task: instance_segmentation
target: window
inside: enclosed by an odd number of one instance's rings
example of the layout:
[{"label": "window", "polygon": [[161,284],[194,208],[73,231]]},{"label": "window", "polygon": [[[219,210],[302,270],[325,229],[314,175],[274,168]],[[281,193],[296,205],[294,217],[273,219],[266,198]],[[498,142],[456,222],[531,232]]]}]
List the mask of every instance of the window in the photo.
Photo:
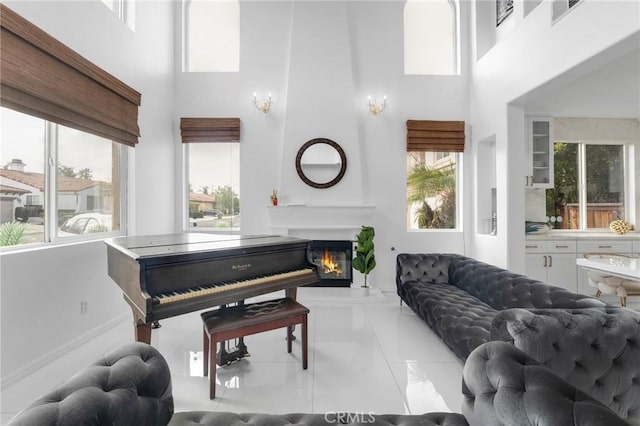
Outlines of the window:
[{"label": "window", "polygon": [[116,17],[120,20],[126,23],[131,30],[135,30],[134,8],[135,0],[101,0],[104,5],[113,12]]},{"label": "window", "polygon": [[458,60],[458,39],[457,10],[455,0],[407,0],[404,10],[404,72],[408,75],[455,75],[459,73]]},{"label": "window", "polygon": [[459,157],[458,153],[452,152],[427,152],[409,151],[407,157],[407,229],[411,230],[422,229],[457,229],[457,195],[458,169],[457,165]]},{"label": "window", "polygon": [[187,154],[188,170],[188,218],[190,231],[199,230],[220,233],[240,233],[240,195],[239,184],[240,144],[236,142],[219,142],[217,143],[188,143],[184,145]]},{"label": "window", "polygon": [[[89,233],[102,233],[120,230],[120,200],[124,192],[121,187],[120,164],[125,151],[122,145],[106,139],[1,107],[2,131],[2,149],[0,153],[0,228],[0,245],[9,245],[51,242]],[[6,236],[13,230],[13,239]]]},{"label": "window", "polygon": [[617,144],[598,144],[555,142],[554,147],[554,179],[555,187],[546,191],[547,215],[554,224],[555,228],[580,230],[606,228],[614,220],[621,219],[626,220],[628,213],[626,201],[626,152],[625,145]]},{"label": "window", "polygon": [[407,229],[457,229],[460,205],[458,185],[461,169],[460,165],[465,145],[465,121],[407,120]]},{"label": "window", "polygon": [[240,44],[240,8],[238,0],[184,0],[184,16],[183,33],[184,44],[183,48],[184,54],[184,61],[183,70],[187,72],[239,72]]}]

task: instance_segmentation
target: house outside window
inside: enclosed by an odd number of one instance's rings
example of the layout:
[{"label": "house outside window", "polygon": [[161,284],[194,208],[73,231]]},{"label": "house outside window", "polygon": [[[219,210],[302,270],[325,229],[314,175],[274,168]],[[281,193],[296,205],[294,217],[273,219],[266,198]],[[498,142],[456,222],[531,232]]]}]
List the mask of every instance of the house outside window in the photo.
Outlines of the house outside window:
[{"label": "house outside window", "polygon": [[556,229],[581,230],[608,228],[611,221],[619,219],[628,220],[627,189],[626,183],[628,178],[627,163],[627,147],[622,144],[555,142],[554,147],[554,188],[546,190],[546,204],[547,216]]},{"label": "house outside window", "polygon": [[[0,241],[0,245],[20,245],[34,243],[46,243],[108,234],[122,230],[120,221],[125,191],[123,187],[125,180],[120,168],[127,151],[122,145],[100,137],[1,107],[2,129],[2,149],[0,153],[0,225],[6,230],[12,228],[22,236],[15,241]],[[82,233],[73,232],[81,228],[80,222],[97,222],[100,226],[82,227]]]},{"label": "house outside window", "polygon": [[218,142],[216,143],[189,143],[184,145],[187,160],[188,178],[188,195],[187,206],[189,231],[204,231],[218,233],[239,233],[241,225],[240,180],[240,144],[236,142]]}]

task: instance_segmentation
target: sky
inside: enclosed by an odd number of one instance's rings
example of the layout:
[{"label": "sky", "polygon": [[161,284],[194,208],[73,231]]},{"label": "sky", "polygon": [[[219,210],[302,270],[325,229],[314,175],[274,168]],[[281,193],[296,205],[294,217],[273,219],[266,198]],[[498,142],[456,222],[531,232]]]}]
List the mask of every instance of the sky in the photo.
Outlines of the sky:
[{"label": "sky", "polygon": [[[40,119],[16,112],[5,108],[1,108],[0,135],[0,167],[3,167],[14,159],[19,159],[26,164],[25,171],[30,172],[43,173],[45,161],[44,143],[46,130],[45,121]],[[105,143],[105,139],[59,125],[58,138],[58,164],[74,168],[76,172],[85,168],[92,169],[92,180],[97,180],[110,182],[112,171],[111,166],[112,148],[110,143]]]}]

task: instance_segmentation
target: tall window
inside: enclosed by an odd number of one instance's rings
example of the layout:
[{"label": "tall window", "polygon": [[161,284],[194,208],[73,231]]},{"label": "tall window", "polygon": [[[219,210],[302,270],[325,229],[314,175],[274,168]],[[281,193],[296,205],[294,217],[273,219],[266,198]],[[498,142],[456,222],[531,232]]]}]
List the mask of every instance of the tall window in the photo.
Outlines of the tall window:
[{"label": "tall window", "polygon": [[620,144],[594,144],[555,142],[554,147],[554,179],[555,187],[546,191],[547,214],[558,229],[574,229],[579,230],[607,228],[612,221],[619,219],[627,220],[626,190],[625,181],[626,173],[625,146]]},{"label": "tall window", "polygon": [[414,74],[419,75],[454,75],[459,73],[458,58],[458,32],[456,3],[452,0],[407,0],[404,9],[404,72],[408,75]]},{"label": "tall window", "polygon": [[191,143],[185,144],[188,161],[188,203],[189,227],[191,231],[196,230],[210,231],[218,233],[240,233],[241,212],[239,180],[240,170],[240,144],[236,142],[221,142],[219,143]]},{"label": "tall window", "polygon": [[121,145],[106,139],[1,107],[2,131],[2,149],[0,153],[0,245],[4,246],[53,241],[107,233],[120,230],[120,197],[125,193],[121,188],[120,163],[125,151]]},{"label": "tall window", "polygon": [[452,152],[407,152],[407,229],[411,230],[422,229],[457,229],[457,211],[458,153]]},{"label": "tall window", "polygon": [[183,70],[187,72],[239,72],[240,44],[240,8],[238,0],[184,0],[184,47],[184,63]]}]

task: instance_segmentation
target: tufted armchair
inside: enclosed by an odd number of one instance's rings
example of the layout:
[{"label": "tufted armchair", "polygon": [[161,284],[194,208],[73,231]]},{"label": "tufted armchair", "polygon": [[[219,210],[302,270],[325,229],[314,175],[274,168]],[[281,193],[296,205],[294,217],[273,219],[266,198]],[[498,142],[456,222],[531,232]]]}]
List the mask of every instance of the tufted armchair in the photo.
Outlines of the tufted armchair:
[{"label": "tufted armchair", "polygon": [[462,411],[471,426],[512,425],[551,425],[612,426],[629,424],[588,395],[572,386],[554,374],[551,370],[532,359],[516,348],[503,342],[489,342],[474,350],[465,363],[463,374],[463,393],[464,397]]},{"label": "tufted armchair", "polygon": [[512,309],[499,312],[492,325],[491,340],[507,341],[554,371],[557,375],[606,405],[623,418],[633,417],[640,418],[640,313],[626,309],[611,307],[604,309],[595,308],[572,310],[538,310]]},{"label": "tufted armchair", "polygon": [[508,342],[490,342],[479,347],[470,355],[464,367],[462,389],[464,396],[463,413],[430,413],[414,415],[365,413],[339,413],[333,412],[309,414],[301,413],[282,414],[214,412],[198,411],[174,413],[170,372],[161,354],[154,347],[141,343],[135,343],[116,349],[97,362],[87,367],[16,415],[8,425],[41,426],[87,426],[91,425],[128,426],[273,426],[331,426],[336,424],[386,426],[499,426],[533,425],[540,426],[562,426],[578,424],[582,426],[623,425],[628,424],[609,409],[555,375],[551,370],[533,360]]},{"label": "tufted armchair", "polygon": [[9,423],[13,425],[36,426],[130,425],[147,426],[167,425],[173,414],[173,400],[169,367],[160,353],[154,347],[141,343],[133,343],[114,350],[109,353],[34,402],[31,406],[20,413]]}]

